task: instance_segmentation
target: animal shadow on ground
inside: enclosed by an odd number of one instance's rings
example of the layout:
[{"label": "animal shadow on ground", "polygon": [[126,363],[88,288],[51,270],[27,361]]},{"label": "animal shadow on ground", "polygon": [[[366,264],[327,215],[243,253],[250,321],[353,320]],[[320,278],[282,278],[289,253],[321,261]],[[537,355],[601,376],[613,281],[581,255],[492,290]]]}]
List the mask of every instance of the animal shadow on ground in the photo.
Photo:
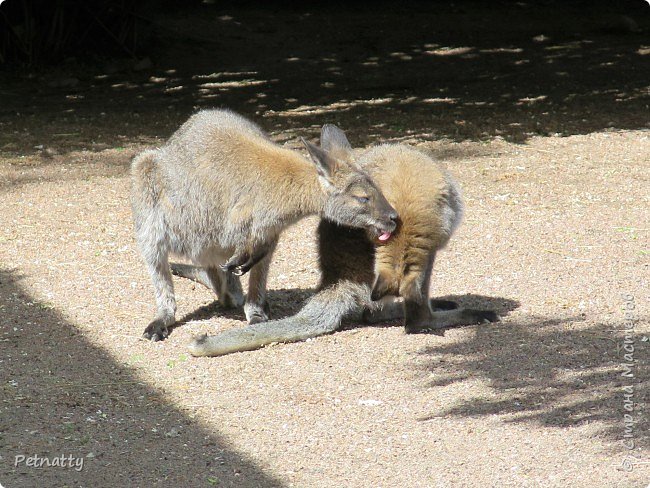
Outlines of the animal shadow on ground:
[{"label": "animal shadow on ground", "polygon": [[[292,288],[290,289],[278,289],[268,290],[267,297],[271,310],[271,319],[278,319],[293,315],[299,311],[307,299],[313,295],[315,291],[312,289]],[[198,321],[219,318],[234,320],[246,321],[245,315],[242,307],[234,308],[224,308],[216,299],[212,302],[202,306],[180,318],[176,323],[169,327],[170,335],[174,329],[193,321]]]},{"label": "animal shadow on ground", "polygon": [[[519,307],[520,303],[518,301],[501,297],[494,297],[472,294],[466,294],[462,295],[448,295],[437,297],[431,297],[430,300],[439,300],[445,302],[454,302],[460,308],[470,308],[484,310],[491,310],[497,313],[500,320]],[[341,329],[352,329],[360,327],[386,327],[403,326],[403,319],[397,319],[388,321],[371,324],[364,324],[357,321],[353,322],[349,320],[345,321],[344,325]],[[453,328],[475,327],[476,325],[487,326],[491,324],[474,324],[472,325],[466,325],[454,326],[439,330],[428,332],[423,332],[420,334],[425,334],[444,335],[444,331]]]},{"label": "animal shadow on ground", "polygon": [[[314,289],[293,288],[289,289],[274,289],[268,291],[268,299],[271,309],[273,319],[280,319],[294,315],[302,308],[307,300],[315,294]],[[510,299],[490,297],[479,295],[468,294],[466,295],[448,295],[437,299],[456,302],[459,306],[469,308],[476,308],[496,311],[499,316],[503,317],[519,306],[519,302]],[[242,308],[223,308],[218,301],[214,301],[202,306],[182,317],[169,328],[170,333],[175,329],[193,321],[198,321],[216,318],[245,321],[245,316]],[[394,320],[370,325],[360,322],[359,317],[354,316],[344,320],[343,324],[339,330],[347,330],[362,327],[389,327],[402,325],[402,321]]]},{"label": "animal shadow on ground", "polygon": [[[167,401],[164,393],[140,380],[134,368],[116,362],[110,355],[87,340],[81,332],[57,311],[30,296],[21,285],[22,277],[14,270],[0,269],[0,308],[2,312],[0,354],[3,364],[0,373],[2,396],[0,420],[0,479],[8,486],[95,486],[100,479],[104,486],[190,486],[214,484],[240,487],[283,486],[281,482],[266,473],[243,455],[230,447],[218,434],[201,426]],[[39,469],[22,464],[14,465],[15,455],[53,457],[64,455],[84,459],[83,470],[55,468]]]}]

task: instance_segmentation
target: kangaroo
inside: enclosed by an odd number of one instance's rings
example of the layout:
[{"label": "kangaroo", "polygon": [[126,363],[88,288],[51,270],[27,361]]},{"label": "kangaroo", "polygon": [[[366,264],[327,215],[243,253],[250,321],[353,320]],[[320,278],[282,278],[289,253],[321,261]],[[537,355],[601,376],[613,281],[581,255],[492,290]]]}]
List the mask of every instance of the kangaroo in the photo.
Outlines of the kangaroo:
[{"label": "kangaroo", "polygon": [[[375,180],[399,215],[397,230],[390,239],[380,239],[364,230],[321,219],[318,230],[321,279],[319,290],[296,315],[196,339],[190,345],[190,352],[196,356],[217,356],[239,351],[251,350],[275,342],[294,342],[336,331],[345,317],[360,318],[369,323],[404,318],[406,333],[438,332],[444,328],[495,321],[499,319],[495,311],[458,308],[456,302],[428,299],[428,292],[433,262],[437,251],[444,247],[459,224],[464,209],[457,184],[431,157],[408,146],[386,144],[363,151],[354,159]],[[350,161],[355,155],[344,133],[335,126],[325,125],[321,132],[321,147],[337,159]],[[401,295],[401,300],[391,295]]]},{"label": "kangaroo", "polygon": [[342,224],[360,228],[383,240],[389,239],[396,226],[397,214],[367,174],[350,162],[336,159],[325,150],[303,140],[312,162],[297,152],[277,145],[254,123],[228,110],[204,110],[194,115],[178,129],[162,147],[139,154],[132,160],[132,207],[137,241],[152,278],[156,296],[157,315],[144,331],[144,337],[155,341],[164,339],[175,320],[176,305],[168,257],[170,252],[186,257],[199,267],[178,264],[174,269],[175,274],[201,280],[211,288],[224,306],[240,306],[244,303],[239,276],[251,270],[244,310],[249,324],[268,320],[269,310],[266,301],[266,283],[270,261],[281,231],[305,216],[316,214]]}]

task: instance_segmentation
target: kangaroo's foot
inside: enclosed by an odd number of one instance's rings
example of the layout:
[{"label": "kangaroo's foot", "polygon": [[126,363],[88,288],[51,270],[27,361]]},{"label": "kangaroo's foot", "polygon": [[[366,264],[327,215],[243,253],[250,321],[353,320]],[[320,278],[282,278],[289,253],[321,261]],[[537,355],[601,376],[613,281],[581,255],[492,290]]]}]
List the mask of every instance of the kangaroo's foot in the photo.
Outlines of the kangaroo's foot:
[{"label": "kangaroo's foot", "polygon": [[[369,324],[380,322],[385,322],[393,320],[403,319],[405,315],[403,301],[397,297],[391,296],[383,296],[374,307],[365,308],[362,315],[362,322]],[[454,310],[459,308],[458,302],[448,300],[430,299],[429,304],[431,310],[436,311]]]},{"label": "kangaroo's foot", "polygon": [[495,311],[489,310],[465,309],[452,309],[434,312],[430,318],[422,317],[415,317],[409,318],[407,313],[405,328],[405,332],[410,334],[417,333],[433,333],[439,335],[443,334],[444,329],[454,327],[486,323],[497,322],[499,318]]},{"label": "kangaroo's foot", "polygon": [[244,306],[245,315],[247,320],[249,324],[254,324],[256,323],[268,321],[270,317],[270,307],[267,301],[263,304],[253,303],[246,303]]},{"label": "kangaroo's foot", "polygon": [[154,342],[163,340],[168,337],[169,333],[168,327],[175,322],[175,317],[167,315],[162,317],[156,317],[146,328],[143,334],[143,338]]},{"label": "kangaroo's foot", "polygon": [[405,333],[410,334],[431,334],[443,336],[444,332],[445,326],[429,321],[414,321],[405,324]]}]

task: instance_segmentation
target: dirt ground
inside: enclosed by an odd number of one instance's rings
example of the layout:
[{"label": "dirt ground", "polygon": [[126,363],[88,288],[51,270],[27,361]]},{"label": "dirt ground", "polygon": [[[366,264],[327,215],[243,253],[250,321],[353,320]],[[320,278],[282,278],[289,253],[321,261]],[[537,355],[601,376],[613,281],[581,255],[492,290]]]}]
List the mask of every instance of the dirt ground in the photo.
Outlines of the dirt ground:
[{"label": "dirt ground", "polygon": [[[650,9],[641,2],[623,16],[612,8],[587,11],[550,2],[484,5],[466,2],[429,7],[296,11],[208,6],[185,16],[155,18],[158,40],[151,66],[137,72],[130,61],[72,60],[50,71],[0,73],[0,484],[6,488],[47,486],[444,487],[647,487],[650,482],[648,257],[650,165]],[[161,143],[193,110],[224,105],[256,119],[279,142],[298,148],[298,135],[315,139],[322,123],[338,123],[358,146],[391,139],[430,149],[462,183],[467,207],[465,222],[435,264],[432,294],[471,306],[497,309],[503,318],[500,323],[450,330],[444,335],[405,335],[398,323],[375,326],[351,325],[334,334],[309,341],[216,358],[191,358],[185,347],[193,335],[243,326],[243,311],[221,311],[206,288],[176,279],[179,325],[165,342],[149,343],[140,338],[154,311],[150,281],[134,243],[128,198],[130,158],[145,147]],[[271,266],[270,297],[274,317],[293,314],[318,284],[313,217],[287,231]],[[84,468],[14,465],[18,456],[72,456]]]}]

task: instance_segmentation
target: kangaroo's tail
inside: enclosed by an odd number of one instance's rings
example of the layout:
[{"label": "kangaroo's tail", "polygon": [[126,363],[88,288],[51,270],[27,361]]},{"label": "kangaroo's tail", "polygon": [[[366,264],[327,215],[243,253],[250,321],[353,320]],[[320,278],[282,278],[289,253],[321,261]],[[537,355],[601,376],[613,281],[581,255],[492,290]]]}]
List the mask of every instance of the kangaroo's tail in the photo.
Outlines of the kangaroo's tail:
[{"label": "kangaroo's tail", "polygon": [[197,356],[219,356],[235,352],[253,350],[272,343],[281,342],[295,342],[330,333],[336,330],[345,316],[360,309],[364,304],[369,302],[370,289],[367,285],[346,281],[342,281],[322,290],[312,297],[296,315],[282,319],[254,324],[238,329],[229,330],[217,335],[197,337],[190,343],[189,348],[192,355]]}]

